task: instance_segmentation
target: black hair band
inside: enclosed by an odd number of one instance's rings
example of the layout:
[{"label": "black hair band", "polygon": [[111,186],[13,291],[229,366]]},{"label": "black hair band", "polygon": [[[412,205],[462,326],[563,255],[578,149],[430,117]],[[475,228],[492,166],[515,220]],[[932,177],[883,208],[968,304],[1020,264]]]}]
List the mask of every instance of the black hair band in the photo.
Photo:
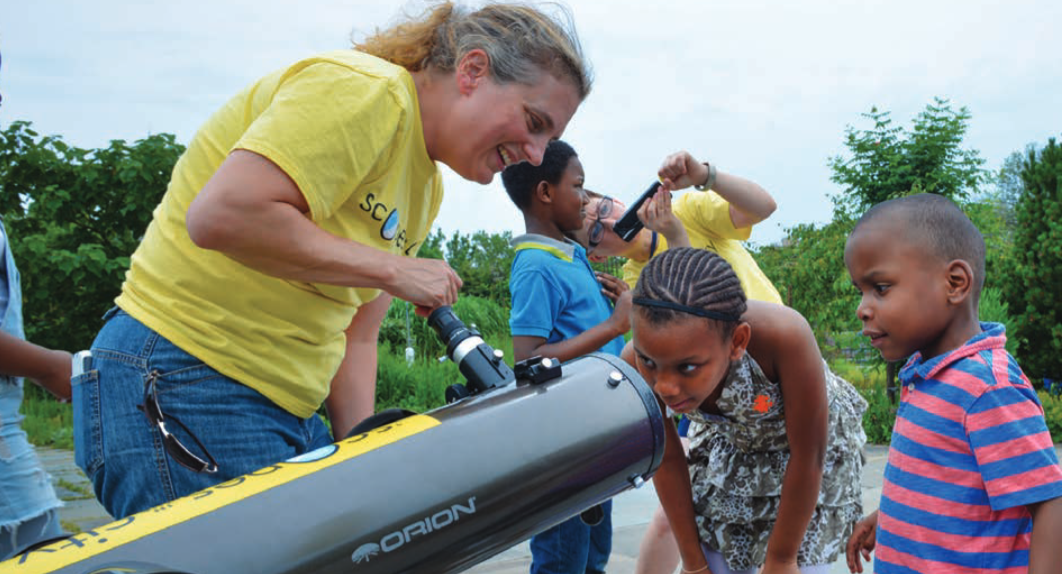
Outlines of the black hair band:
[{"label": "black hair band", "polygon": [[721,312],[700,308],[692,307],[672,302],[639,297],[633,299],[632,303],[643,306],[662,308],[681,312],[719,321],[730,322],[740,322],[740,316],[729,313]]}]

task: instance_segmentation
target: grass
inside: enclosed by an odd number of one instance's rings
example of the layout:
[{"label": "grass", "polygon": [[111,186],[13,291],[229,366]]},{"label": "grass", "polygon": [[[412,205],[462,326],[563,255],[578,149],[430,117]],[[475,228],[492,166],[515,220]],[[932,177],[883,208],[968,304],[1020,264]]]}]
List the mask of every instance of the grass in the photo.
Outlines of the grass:
[{"label": "grass", "polygon": [[95,497],[94,493],[90,490],[82,485],[73,483],[62,478],[58,478],[56,481],[56,486],[74,495],[64,495],[63,500],[81,500],[94,499]]},{"label": "grass", "polygon": [[27,434],[30,442],[39,446],[46,446],[70,450],[74,449],[73,434],[73,423],[72,406],[67,403],[60,403],[44,391],[32,383],[26,382],[24,386],[25,395],[22,405],[21,411],[25,417],[22,423],[22,428]]}]

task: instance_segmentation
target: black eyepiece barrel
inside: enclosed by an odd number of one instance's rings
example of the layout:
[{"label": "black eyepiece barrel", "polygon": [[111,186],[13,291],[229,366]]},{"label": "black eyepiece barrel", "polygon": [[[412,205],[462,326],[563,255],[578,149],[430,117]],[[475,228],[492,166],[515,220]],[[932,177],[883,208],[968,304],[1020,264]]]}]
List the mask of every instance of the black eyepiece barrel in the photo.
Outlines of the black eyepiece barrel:
[{"label": "black eyepiece barrel", "polygon": [[441,340],[448,345],[455,332],[462,329],[468,330],[463,322],[458,318],[450,306],[441,306],[432,311],[427,319],[428,323],[438,334]]},{"label": "black eyepiece barrel", "polygon": [[443,306],[432,311],[428,318],[428,323],[438,334],[447,349],[447,356],[459,366],[459,370],[466,379],[472,392],[482,392],[491,388],[504,385],[515,380],[513,372],[501,359],[500,355],[476,333],[468,329],[449,306]]}]

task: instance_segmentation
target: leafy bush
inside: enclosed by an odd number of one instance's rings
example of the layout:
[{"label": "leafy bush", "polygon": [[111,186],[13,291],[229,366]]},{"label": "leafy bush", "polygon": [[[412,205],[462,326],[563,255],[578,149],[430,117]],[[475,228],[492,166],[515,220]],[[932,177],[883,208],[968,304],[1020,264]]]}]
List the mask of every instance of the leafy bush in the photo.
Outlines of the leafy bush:
[{"label": "leafy bush", "polygon": [[895,422],[897,409],[889,400],[885,388],[884,379],[882,382],[869,389],[861,389],[860,393],[868,401],[868,408],[863,418],[863,426],[869,442],[876,444],[889,444],[891,440],[891,434]]},{"label": "leafy bush", "polygon": [[877,444],[889,444],[896,414],[896,406],[890,403],[886,390],[886,377],[885,368],[882,363],[863,365],[848,360],[840,359],[829,362],[833,372],[851,383],[868,402],[868,408],[863,418],[863,426],[869,442]]},{"label": "leafy bush", "polygon": [[1006,350],[1013,356],[1017,356],[1018,346],[1017,338],[1013,334],[1013,322],[1008,312],[1008,306],[1000,289],[992,287],[983,290],[981,296],[979,307],[979,319],[983,322],[994,322],[1003,324],[1007,329]]},{"label": "leafy bush", "polygon": [[834,221],[823,226],[802,224],[786,230],[787,234],[781,244],[762,247],[753,254],[760,267],[780,292],[785,303],[802,314],[813,328],[821,348],[825,350],[832,346],[828,339],[830,333],[859,330],[860,324],[855,312],[858,304],[858,292],[853,289],[843,258],[845,243],[855,221],[838,215]]},{"label": "leafy bush", "polygon": [[1056,443],[1062,442],[1062,396],[1053,395],[1045,391],[1039,391],[1038,394],[1039,399],[1044,409],[1045,418],[1052,440]]},{"label": "leafy bush", "polygon": [[[407,336],[411,338],[417,357],[439,357],[445,353],[445,348],[434,330],[427,324],[427,320],[416,315],[414,307],[402,301],[394,301],[389,309],[381,327],[380,340],[397,351],[404,350],[407,345]],[[476,328],[487,342],[498,338],[509,339],[509,309],[491,300],[474,296],[461,295],[453,307],[455,313],[467,326]],[[408,311],[408,332],[407,329],[407,309]]]},{"label": "leafy bush", "polygon": [[1004,295],[1015,322],[1011,336],[1017,340],[1019,361],[1024,371],[1032,378],[1062,378],[1062,298],[1058,298],[1058,287],[1062,282],[1062,148],[1052,138],[1040,152],[1031,151],[1024,164],[1021,176],[1024,187],[1016,206],[1017,225],[1014,243],[1014,267],[1008,275],[1004,288]]},{"label": "leafy bush", "polygon": [[129,145],[117,139],[104,149],[82,149],[66,144],[57,136],[40,137],[27,122],[15,121],[0,133],[0,207],[22,279],[27,338],[41,345],[73,351],[89,347],[101,325],[100,319],[118,294],[131,256],[167,187],[172,168],[184,149],[170,134],[153,135]]}]

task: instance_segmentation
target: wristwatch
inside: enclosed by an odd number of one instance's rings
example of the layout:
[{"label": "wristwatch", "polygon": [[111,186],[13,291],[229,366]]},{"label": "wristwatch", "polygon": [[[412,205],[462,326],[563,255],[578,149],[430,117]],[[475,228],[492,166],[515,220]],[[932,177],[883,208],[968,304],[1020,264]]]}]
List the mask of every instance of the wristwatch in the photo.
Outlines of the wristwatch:
[{"label": "wristwatch", "polygon": [[706,191],[711,189],[716,180],[717,174],[717,170],[714,164],[710,164],[709,162],[702,162],[708,169],[708,176],[705,182],[700,185],[694,185],[694,188],[700,191]]}]

